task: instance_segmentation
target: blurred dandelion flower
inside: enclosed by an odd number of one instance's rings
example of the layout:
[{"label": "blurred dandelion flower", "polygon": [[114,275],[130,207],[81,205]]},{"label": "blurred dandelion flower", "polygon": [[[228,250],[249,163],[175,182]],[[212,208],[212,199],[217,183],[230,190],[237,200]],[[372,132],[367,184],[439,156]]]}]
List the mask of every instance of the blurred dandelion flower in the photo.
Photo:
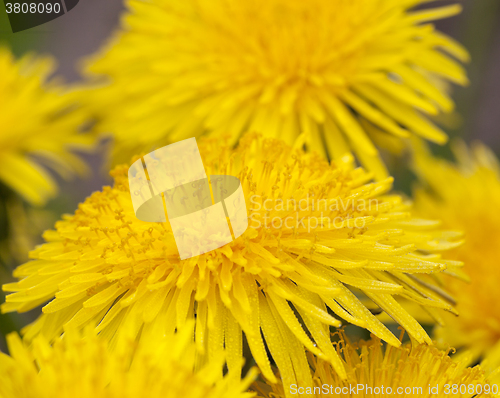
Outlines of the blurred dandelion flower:
[{"label": "blurred dandelion flower", "polygon": [[283,379],[283,383],[271,385],[260,382],[254,383],[252,389],[260,392],[259,396],[267,398],[281,398],[295,396],[301,387],[305,397],[362,397],[366,398],[397,395],[403,397],[493,397],[500,387],[486,377],[485,372],[480,366],[468,367],[466,361],[455,361],[448,355],[450,351],[441,351],[434,347],[422,344],[413,346],[409,343],[399,347],[385,347],[377,337],[354,344],[349,341],[345,335],[341,334],[340,341],[335,343],[337,352],[341,357],[347,372],[347,380],[340,379],[329,364],[311,356],[313,379],[307,381],[311,384],[292,385]]},{"label": "blurred dandelion flower", "polygon": [[154,340],[143,341],[140,345],[130,342],[120,350],[111,352],[107,346],[107,342],[90,333],[82,338],[74,331],[65,334],[64,339],[59,339],[51,346],[41,337],[37,338],[29,348],[24,345],[16,333],[7,337],[11,357],[0,352],[0,397],[5,398],[73,398],[77,397],[114,398],[135,398],[139,397],[162,398],[177,398],[181,396],[192,398],[241,398],[253,396],[245,391],[255,377],[256,372],[253,368],[242,381],[239,374],[230,372],[222,378],[224,359],[223,355],[213,358],[207,363],[196,368],[196,351],[193,343],[189,341],[192,330],[188,329],[174,336],[163,336]]},{"label": "blurred dandelion flower", "polygon": [[460,45],[436,30],[429,21],[454,15],[460,11],[460,6],[456,5],[415,11],[411,8],[428,0],[310,0],[253,0],[237,2],[222,0],[190,0],[182,2],[167,0],[130,0],[123,30],[107,49],[90,61],[88,70],[103,86],[87,95],[100,117],[99,131],[113,134],[116,142],[114,154],[115,161],[126,161],[138,152],[203,133],[220,134],[231,133],[233,143],[246,131],[258,131],[271,138],[281,138],[291,145],[301,132],[311,134],[310,148],[336,159],[353,150],[365,167],[381,178],[388,176],[372,140],[383,142],[415,134],[438,143],[447,141],[445,133],[428,121],[424,114],[434,115],[441,111],[452,111],[453,101],[433,82],[445,80],[460,84],[467,84],[466,72],[454,58],[466,62],[468,54]]},{"label": "blurred dandelion flower", "polygon": [[40,165],[44,165],[65,178],[76,172],[81,173],[86,171],[86,165],[76,156],[70,152],[68,148],[88,148],[92,142],[91,137],[77,132],[86,119],[84,113],[72,109],[75,105],[69,97],[55,81],[46,81],[53,70],[53,61],[49,58],[38,58],[28,55],[17,61],[6,47],[0,47],[0,156],[2,163],[0,170],[0,181],[15,191],[31,204],[39,205],[55,195],[57,188],[55,181]]},{"label": "blurred dandelion flower", "polygon": [[329,165],[319,154],[302,152],[303,141],[298,140],[293,149],[281,141],[247,134],[236,149],[219,138],[202,140],[199,145],[207,175],[233,175],[241,181],[247,205],[251,204],[249,228],[237,239],[224,247],[181,262],[169,223],[146,223],[135,218],[128,185],[128,165],[119,166],[113,171],[114,185],[92,195],[71,215],[56,223],[56,230],[45,232],[44,237],[47,242],[30,253],[32,261],[18,267],[14,274],[21,281],[2,286],[10,294],[2,306],[3,311],[26,311],[51,299],[43,308],[43,315],[25,331],[27,340],[40,333],[51,339],[69,328],[77,328],[92,323],[107,338],[119,340],[124,332],[142,338],[171,331],[196,316],[195,340],[199,350],[210,356],[227,347],[229,370],[240,366],[243,331],[256,362],[269,380],[274,380],[265,344],[285,377],[299,379],[309,372],[304,349],[308,350],[331,362],[341,376],[345,378],[345,370],[330,342],[329,326],[341,326],[336,316],[369,330],[392,345],[400,345],[399,340],[363,305],[354,292],[364,295],[404,327],[418,342],[431,342],[426,332],[398,303],[394,296],[405,297],[430,310],[454,310],[436,288],[421,279],[421,275],[454,271],[460,262],[441,259],[440,252],[457,246],[457,233],[440,230],[435,222],[411,218],[409,205],[398,195],[389,195],[392,179],[369,184],[370,174],[354,166],[352,156]]},{"label": "blurred dandelion flower", "polygon": [[423,184],[415,191],[415,201],[419,213],[431,217],[439,217],[447,228],[457,228],[466,231],[465,245],[450,252],[451,258],[462,261],[466,264],[464,270],[470,278],[470,284],[459,283],[455,278],[445,278],[442,283],[450,293],[456,297],[459,317],[445,317],[443,326],[439,326],[436,331],[437,341],[457,347],[465,347],[474,353],[477,358],[493,351],[500,352],[500,307],[491,303],[498,294],[498,280],[500,276],[498,261],[500,254],[500,216],[498,212],[500,208],[500,169],[498,161],[488,148],[479,143],[470,150],[461,143],[454,148],[458,164],[435,158],[428,152],[422,149],[417,152],[415,167]]}]

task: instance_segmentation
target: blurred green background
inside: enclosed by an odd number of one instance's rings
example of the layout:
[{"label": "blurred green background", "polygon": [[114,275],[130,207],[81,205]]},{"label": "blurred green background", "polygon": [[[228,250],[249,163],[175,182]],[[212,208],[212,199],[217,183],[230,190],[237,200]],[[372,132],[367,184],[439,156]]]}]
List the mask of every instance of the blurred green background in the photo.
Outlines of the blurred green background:
[{"label": "blurred green background", "polygon": [[[455,113],[440,118],[438,122],[451,138],[461,137],[468,142],[479,140],[491,147],[496,153],[500,155],[500,136],[498,132],[500,119],[500,0],[473,0],[451,1],[436,1],[425,6],[431,6],[461,3],[464,9],[462,15],[436,22],[438,29],[455,38],[470,51],[472,62],[466,66],[471,83],[468,87],[451,87],[457,105]],[[80,79],[79,63],[82,58],[93,53],[110,38],[113,31],[119,26],[120,16],[124,9],[123,0],[80,0],[79,4],[66,15],[48,23],[16,34],[12,34],[3,3],[0,4],[0,45],[8,45],[17,56],[31,51],[53,55],[58,61],[57,74],[63,77],[66,82],[75,83]],[[60,181],[60,195],[43,209],[31,209],[24,205],[20,210],[16,223],[24,223],[33,235],[29,244],[39,243],[41,231],[52,226],[62,213],[71,213],[84,198],[110,182],[103,164],[106,143],[102,143],[94,155],[84,155],[92,169],[92,175],[84,181]],[[0,351],[5,349],[4,334],[19,329],[39,313],[39,309],[25,314],[8,314],[0,316]],[[404,160],[389,158],[389,167],[395,178],[396,189],[409,194],[414,177],[404,164]],[[9,193],[0,189],[0,242],[8,229],[15,227],[9,219],[5,205]],[[18,258],[3,258],[0,270],[0,283],[14,281],[10,273],[22,259]],[[435,151],[443,156],[450,157],[449,147],[434,147]],[[8,242],[21,250],[26,242]],[[4,294],[0,292],[0,301],[4,301]]]}]

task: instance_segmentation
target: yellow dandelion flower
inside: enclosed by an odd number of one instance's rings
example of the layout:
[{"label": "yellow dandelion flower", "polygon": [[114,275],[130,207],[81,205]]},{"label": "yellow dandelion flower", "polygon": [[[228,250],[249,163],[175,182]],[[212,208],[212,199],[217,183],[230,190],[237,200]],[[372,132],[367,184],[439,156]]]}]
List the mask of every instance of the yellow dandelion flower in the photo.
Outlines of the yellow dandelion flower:
[{"label": "yellow dandelion flower", "polygon": [[55,181],[40,164],[45,165],[65,178],[76,172],[86,172],[86,166],[82,161],[68,150],[69,147],[80,148],[88,147],[91,143],[90,137],[78,132],[85,120],[85,115],[81,112],[72,109],[75,105],[56,83],[47,79],[53,70],[53,60],[49,58],[36,58],[30,54],[17,61],[8,49],[0,46],[0,156],[2,163],[0,170],[0,181],[15,191],[30,203],[39,205],[55,195],[57,188]]},{"label": "yellow dandelion flower", "polygon": [[453,101],[433,82],[443,80],[461,84],[467,83],[465,72],[455,58],[466,62],[468,54],[459,44],[438,31],[428,22],[453,15],[461,11],[458,5],[415,11],[411,8],[429,0],[291,0],[250,0],[235,2],[224,0],[192,0],[180,2],[169,0],[129,0],[123,30],[109,48],[90,61],[89,72],[100,77],[105,86],[89,95],[97,113],[102,109],[100,131],[113,134],[116,142],[114,160],[125,161],[138,152],[204,133],[231,133],[234,142],[246,131],[258,131],[271,138],[281,138],[291,145],[300,133],[310,133],[312,149],[336,159],[353,150],[365,168],[375,171],[380,178],[387,174],[372,140],[381,141],[408,136],[413,133],[439,143],[447,141],[445,133],[428,121],[424,115],[453,110]]},{"label": "yellow dandelion flower", "polygon": [[271,385],[260,382],[254,383],[252,389],[260,392],[260,396],[265,398],[304,397],[358,397],[365,398],[389,396],[410,397],[489,397],[498,396],[500,385],[485,376],[485,372],[480,366],[468,367],[466,361],[455,361],[448,355],[450,351],[441,351],[434,347],[422,344],[413,346],[409,343],[399,347],[385,347],[378,338],[373,337],[369,340],[353,344],[343,334],[336,345],[336,349],[344,364],[347,372],[347,379],[341,380],[329,364],[310,355],[314,384],[289,384],[284,378],[282,383]]},{"label": "yellow dandelion flower", "polygon": [[416,206],[421,214],[442,219],[445,226],[451,228],[459,228],[466,232],[465,245],[450,252],[451,258],[462,261],[466,264],[464,270],[470,277],[470,284],[459,283],[451,278],[444,278],[443,284],[450,293],[456,297],[459,317],[445,317],[444,326],[439,326],[436,331],[436,339],[456,347],[466,347],[478,357],[495,350],[500,351],[500,308],[491,302],[498,293],[498,283],[500,276],[498,269],[498,259],[500,255],[500,215],[496,212],[500,207],[500,168],[497,160],[487,147],[480,145],[475,146],[471,151],[462,145],[455,147],[458,164],[434,158],[427,152],[418,152],[416,159],[416,171],[420,176],[424,186],[416,190],[415,195]]},{"label": "yellow dandelion flower", "polygon": [[405,297],[433,311],[440,309],[454,311],[444,295],[422,278],[427,274],[453,271],[462,264],[441,258],[440,252],[456,246],[458,233],[443,231],[433,222],[411,218],[410,207],[399,195],[389,195],[392,179],[369,184],[370,174],[353,166],[352,156],[331,164],[315,153],[303,153],[301,140],[292,148],[281,141],[248,134],[235,150],[228,140],[208,139],[199,144],[207,175],[223,174],[237,177],[241,182],[250,218],[249,227],[239,238],[216,250],[181,261],[169,223],[147,223],[135,218],[128,183],[127,166],[119,166],[112,173],[115,183],[88,198],[75,213],[56,223],[56,230],[45,232],[44,237],[47,242],[30,253],[32,261],[18,267],[14,274],[21,281],[2,286],[10,294],[2,306],[3,311],[26,311],[51,299],[43,308],[43,315],[26,330],[28,340],[40,333],[51,339],[69,328],[93,324],[105,337],[119,341],[123,331],[142,338],[170,331],[196,316],[195,339],[200,351],[211,355],[227,347],[229,369],[240,367],[243,331],[256,362],[269,380],[274,379],[265,345],[284,375],[302,378],[309,372],[304,349],[332,362],[341,376],[346,374],[330,342],[329,326],[340,326],[339,318],[368,329],[393,345],[400,345],[399,341],[361,302],[355,294],[368,298],[399,323],[419,342],[431,342],[424,329],[398,303],[397,296]]},{"label": "yellow dandelion flower", "polygon": [[224,361],[223,355],[214,358],[206,364],[197,367],[195,345],[189,341],[191,331],[187,329],[179,334],[146,341],[138,345],[131,342],[121,351],[110,351],[105,340],[90,333],[81,338],[79,334],[73,331],[65,334],[63,339],[59,339],[51,346],[42,338],[36,338],[30,348],[25,346],[17,334],[10,334],[7,338],[11,357],[0,352],[0,398],[129,398],[147,397],[154,398],[177,398],[184,396],[191,398],[248,398],[254,395],[246,392],[256,373],[253,368],[242,381],[239,374],[231,372],[222,377]]}]

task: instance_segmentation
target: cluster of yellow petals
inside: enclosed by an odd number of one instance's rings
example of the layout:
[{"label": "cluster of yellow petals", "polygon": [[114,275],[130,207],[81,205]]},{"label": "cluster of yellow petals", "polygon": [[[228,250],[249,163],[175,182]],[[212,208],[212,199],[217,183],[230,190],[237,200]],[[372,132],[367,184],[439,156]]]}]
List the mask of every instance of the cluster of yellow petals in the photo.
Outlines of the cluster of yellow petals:
[{"label": "cluster of yellow petals", "polygon": [[157,336],[138,345],[133,340],[121,345],[119,349],[111,351],[105,341],[87,329],[83,335],[73,330],[66,334],[51,345],[42,337],[37,337],[31,346],[24,344],[16,333],[8,336],[10,356],[0,353],[0,398],[136,398],[140,397],[161,398],[177,398],[184,396],[191,398],[243,398],[253,396],[245,391],[256,376],[253,368],[244,379],[240,379],[240,373],[231,372],[223,376],[224,356],[213,357],[209,363],[200,366],[197,360],[195,345],[190,341],[190,329],[188,328],[173,336]]},{"label": "cluster of yellow petals", "polygon": [[492,302],[498,293],[498,279],[500,275],[498,264],[500,253],[500,216],[498,212],[500,208],[500,165],[494,154],[485,145],[477,144],[470,150],[463,144],[456,144],[455,149],[457,164],[436,158],[423,150],[416,151],[415,168],[421,179],[422,185],[415,191],[415,204],[419,213],[431,217],[440,217],[445,228],[456,228],[466,232],[464,245],[449,252],[450,258],[465,262],[464,270],[470,278],[470,284],[459,283],[453,278],[444,278],[442,284],[457,300],[458,317],[446,316],[442,325],[436,328],[436,338],[440,343],[452,345],[457,348],[464,347],[473,352],[476,358],[494,355],[500,353],[500,308]]},{"label": "cluster of yellow petals", "polygon": [[[446,295],[433,285],[431,274],[444,272],[454,275],[462,263],[441,258],[440,253],[458,245],[458,233],[440,230],[436,222],[412,218],[410,205],[397,195],[389,194],[392,179],[369,184],[371,175],[353,165],[352,156],[330,164],[316,154],[303,152],[301,140],[292,148],[281,141],[248,134],[236,149],[221,139],[200,141],[200,151],[208,175],[233,175],[241,181],[250,217],[250,225],[246,232],[232,243],[211,252],[181,261],[168,223],[146,223],[135,218],[128,185],[127,166],[119,166],[112,173],[116,184],[93,194],[71,215],[56,223],[56,229],[44,233],[45,243],[30,253],[32,261],[18,267],[14,273],[20,282],[3,285],[4,291],[10,292],[1,311],[26,311],[50,300],[43,308],[43,315],[25,330],[28,340],[41,333],[51,340],[65,330],[93,324],[103,337],[116,341],[124,332],[131,338],[170,333],[190,319],[196,318],[195,340],[199,350],[210,356],[227,348],[229,369],[240,368],[244,333],[254,358],[266,377],[274,381],[265,343],[282,373],[292,378],[307,378],[308,370],[305,349],[332,363],[341,376],[346,373],[330,341],[329,326],[340,326],[341,319],[369,330],[392,345],[400,345],[399,341],[365,305],[365,300],[388,314],[419,342],[430,342],[429,337],[416,320],[399,305],[397,298],[404,297],[436,314],[441,310],[454,311]],[[268,199],[298,202],[297,208],[269,207]],[[253,222],[266,219],[292,219],[292,223],[282,222],[279,226]],[[305,225],[294,222],[305,219]],[[306,220],[315,220],[315,227]]]},{"label": "cluster of yellow petals", "polygon": [[40,205],[56,194],[57,187],[53,178],[41,165],[46,166],[65,178],[77,172],[82,173],[86,171],[86,166],[81,159],[70,152],[70,148],[87,149],[92,143],[92,137],[78,132],[85,122],[87,115],[77,108],[74,97],[66,92],[56,81],[48,79],[54,69],[54,61],[47,57],[35,57],[29,54],[16,61],[9,49],[0,46],[0,121],[0,157],[2,164],[0,168],[0,181],[15,191],[32,204]]},{"label": "cluster of yellow petals", "polygon": [[310,356],[314,384],[294,385],[286,383],[271,385],[260,382],[254,383],[252,389],[258,392],[260,397],[271,398],[306,397],[310,398],[357,397],[364,398],[396,396],[406,398],[449,397],[465,398],[480,397],[497,397],[500,386],[492,373],[485,372],[480,366],[468,367],[467,360],[455,361],[448,355],[450,351],[441,351],[434,347],[424,344],[405,344],[399,347],[385,347],[378,338],[373,337],[369,340],[356,343],[350,342],[344,334],[340,332],[340,339],[334,345],[346,368],[347,378],[342,380],[328,363]]},{"label": "cluster of yellow petals", "polygon": [[451,16],[460,11],[460,6],[455,5],[419,10],[412,8],[428,1],[418,0],[256,0],[239,1],[219,0],[128,0],[129,11],[124,20],[123,28],[106,49],[89,61],[88,71],[102,85],[88,93],[87,99],[99,117],[98,131],[114,134],[114,159],[122,162],[139,151],[149,151],[152,147],[207,133],[217,136],[230,133],[233,143],[246,131],[258,131],[270,138],[279,138],[291,145],[301,132],[311,134],[310,148],[335,159],[353,151],[366,169],[374,170],[378,178],[388,176],[374,143],[383,144],[415,134],[442,144],[448,137],[424,116],[452,110],[454,104],[443,88],[443,80],[466,85],[467,79],[460,62],[468,60],[468,54],[458,43],[436,30],[430,21]]},{"label": "cluster of yellow petals", "polygon": [[[0,310],[25,312],[42,305],[42,315],[23,330],[24,342],[16,333],[8,336],[10,355],[0,354],[0,398],[128,398],[146,396],[153,398],[215,398],[337,396],[336,387],[346,396],[374,397],[384,395],[373,391],[390,388],[401,396],[447,396],[453,385],[467,385],[453,397],[490,397],[495,390],[485,374],[500,364],[500,310],[490,302],[497,295],[500,229],[500,165],[486,147],[458,148],[458,165],[434,158],[420,145],[420,138],[443,144],[448,137],[426,117],[452,111],[454,105],[443,88],[445,82],[468,84],[461,63],[468,60],[467,51],[428,22],[460,13],[460,5],[420,8],[428,0],[129,0],[124,25],[110,46],[87,62],[88,78],[98,85],[73,95],[49,78],[54,61],[28,55],[16,61],[8,49],[0,47],[0,181],[32,204],[40,205],[57,192],[56,183],[42,164],[63,177],[85,170],[85,164],[69,149],[89,147],[93,140],[81,131],[93,111],[96,132],[113,134],[114,184],[90,195],[72,215],[66,215],[42,236],[46,242],[30,252],[30,260],[13,271],[18,281],[2,285],[8,295]],[[227,246],[181,261],[170,222],[143,222],[134,213],[128,177],[129,160],[163,145],[203,135],[198,144],[207,175],[232,175],[240,180],[249,216],[249,228]],[[413,140],[415,169],[423,183],[415,192],[416,209],[405,197],[391,192],[392,182],[376,147],[396,147],[408,136]],[[435,336],[441,345],[468,349],[455,360],[435,347],[415,314],[422,310],[438,324]],[[331,331],[347,323],[367,329],[374,335],[368,342],[350,343],[342,330],[333,344]],[[242,379],[245,345],[264,377],[248,390],[257,372],[253,369]],[[382,322],[389,317],[407,331],[413,344],[402,344]],[[471,360],[485,359],[481,367],[467,368]],[[351,385],[365,385],[364,392],[352,394]],[[77,98],[88,106],[84,113],[76,105]],[[464,284],[463,262],[471,283]]]}]

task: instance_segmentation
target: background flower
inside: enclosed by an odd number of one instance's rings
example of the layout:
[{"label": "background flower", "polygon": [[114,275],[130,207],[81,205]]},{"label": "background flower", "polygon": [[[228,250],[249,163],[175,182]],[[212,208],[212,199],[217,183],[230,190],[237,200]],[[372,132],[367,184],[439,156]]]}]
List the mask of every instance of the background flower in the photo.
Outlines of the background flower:
[{"label": "background flower", "polygon": [[418,212],[429,217],[440,217],[445,228],[457,228],[466,231],[465,245],[450,252],[451,258],[465,262],[464,271],[470,276],[470,283],[465,286],[452,278],[444,278],[442,285],[456,298],[459,317],[444,317],[445,324],[436,328],[436,337],[442,344],[449,344],[455,347],[466,347],[476,358],[485,356],[489,352],[500,351],[500,308],[492,303],[492,299],[497,295],[500,272],[498,266],[498,259],[500,255],[500,217],[497,211],[500,207],[500,170],[498,161],[488,148],[478,143],[470,150],[463,144],[457,144],[455,148],[457,164],[433,157],[424,147],[417,151],[415,159],[415,169],[422,182],[415,192],[415,202]]},{"label": "background flower", "polygon": [[[243,330],[255,361],[269,380],[274,380],[264,344],[264,339],[284,378],[307,378],[308,368],[304,348],[331,362],[341,376],[345,371],[330,343],[329,326],[340,326],[340,322],[334,315],[369,330],[394,345],[401,344],[355,295],[365,296],[408,330],[409,334],[419,342],[431,342],[426,332],[398,303],[396,296],[405,297],[433,312],[439,309],[453,311],[446,295],[425,278],[426,274],[445,272],[455,275],[459,262],[442,259],[439,253],[457,245],[456,239],[460,234],[439,229],[435,222],[411,218],[409,205],[398,195],[390,195],[391,179],[369,184],[370,174],[353,167],[353,159],[349,157],[330,165],[317,154],[303,152],[301,139],[293,148],[278,140],[263,139],[256,135],[247,135],[236,149],[219,139],[205,140],[199,146],[208,175],[233,175],[241,181],[251,219],[250,226],[242,236],[227,245],[203,255],[180,261],[172,233],[167,223],[146,223],[135,218],[128,186],[127,166],[119,166],[112,172],[116,184],[93,194],[71,215],[56,223],[56,230],[44,233],[46,243],[31,252],[31,261],[17,268],[14,274],[21,281],[3,286],[10,293],[1,311],[25,311],[52,299],[43,309],[43,315],[26,330],[28,340],[40,333],[50,339],[69,328],[93,323],[105,338],[119,340],[122,332],[143,338],[175,330],[196,314],[196,342],[200,351],[212,355],[227,346],[229,369],[241,366]],[[298,207],[288,207],[292,198]],[[276,200],[274,207],[266,199]],[[278,199],[288,205],[283,209]]]},{"label": "background flower", "polygon": [[[492,391],[498,392],[498,385],[494,387],[494,383],[480,366],[468,367],[466,361],[455,361],[448,355],[450,351],[441,351],[434,347],[422,344],[414,346],[408,343],[400,347],[385,347],[378,338],[372,337],[370,340],[352,344],[342,332],[339,341],[335,346],[345,365],[347,372],[347,380],[341,380],[328,363],[311,356],[312,370],[314,377],[314,384],[302,384],[301,387],[310,387],[312,393],[303,396],[316,397],[336,397],[341,396],[352,397],[357,396],[366,398],[395,395],[406,397],[488,397],[497,396]],[[292,396],[289,383],[269,385],[256,381],[253,388],[265,397],[281,398]],[[345,390],[340,394],[335,392],[336,388]],[[363,386],[363,390],[357,391],[358,386]],[[356,392],[352,393],[352,387]]]},{"label": "background flower", "polygon": [[224,356],[220,355],[211,359],[206,365],[197,366],[195,346],[189,340],[192,329],[188,327],[179,334],[144,341],[139,347],[132,340],[115,352],[110,351],[106,341],[87,331],[82,337],[74,331],[65,334],[64,339],[59,339],[51,346],[42,338],[37,338],[29,348],[23,344],[16,333],[8,336],[10,356],[0,353],[0,397],[5,398],[76,398],[80,397],[111,398],[135,398],[147,396],[153,398],[176,398],[182,395],[191,398],[242,398],[252,396],[245,392],[255,377],[255,369],[251,370],[245,379],[240,380],[240,375],[230,372],[223,377]]},{"label": "background flower", "polygon": [[467,83],[465,72],[455,58],[465,62],[468,58],[466,51],[452,39],[437,31],[427,22],[456,14],[461,9],[458,5],[415,11],[410,8],[424,2],[419,0],[294,1],[274,0],[270,1],[256,0],[241,2],[191,0],[181,3],[169,0],[140,1],[131,0],[122,31],[105,51],[95,57],[88,68],[91,73],[102,76],[103,87],[88,93],[99,117],[98,131],[112,134],[115,140],[114,159],[121,161],[138,150],[147,150],[206,132],[216,135],[230,132],[234,143],[245,131],[259,131],[270,137],[280,138],[291,144],[301,132],[311,133],[310,148],[337,159],[352,150],[363,164],[381,178],[388,176],[373,142],[390,143],[393,137],[406,137],[413,133],[442,144],[447,135],[421,115],[452,111],[453,102],[435,81],[446,80],[461,84]]},{"label": "background flower", "polygon": [[[67,180],[76,175],[82,176],[87,173],[87,165],[81,158],[73,153],[72,149],[89,150],[94,140],[90,135],[81,133],[86,116],[70,93],[55,79],[50,77],[55,68],[55,61],[50,57],[39,57],[29,53],[16,60],[9,48],[0,43],[0,250],[0,280],[6,281],[5,273],[10,273],[15,266],[27,260],[27,254],[39,241],[41,233],[52,224],[59,216],[61,209],[56,207],[41,209],[47,202],[58,194],[58,185],[63,179]],[[8,316],[0,316],[0,346],[3,346],[4,335],[14,329],[17,322]],[[4,297],[0,292],[0,301]],[[59,206],[63,202],[59,199]]]},{"label": "background flower", "polygon": [[79,130],[83,125],[86,115],[78,109],[74,101],[55,80],[47,80],[55,67],[52,59],[28,55],[17,61],[6,47],[0,47],[0,156],[2,160],[0,171],[0,181],[15,191],[31,204],[40,205],[57,194],[57,186],[52,176],[39,165],[45,165],[61,176],[66,178],[76,173],[84,173],[87,169],[82,160],[70,152],[70,148],[89,148],[93,140],[89,135],[80,134]]}]

